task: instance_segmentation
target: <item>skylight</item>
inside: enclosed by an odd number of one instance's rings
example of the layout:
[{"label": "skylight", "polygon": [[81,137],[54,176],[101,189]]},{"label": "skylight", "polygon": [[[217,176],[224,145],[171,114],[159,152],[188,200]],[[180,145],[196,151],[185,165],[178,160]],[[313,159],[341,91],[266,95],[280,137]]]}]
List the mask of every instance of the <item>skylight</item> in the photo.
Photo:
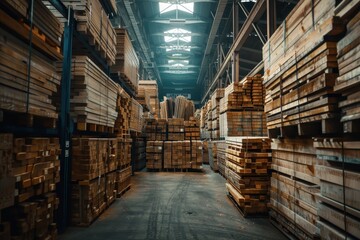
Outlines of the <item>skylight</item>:
[{"label": "skylight", "polygon": [[169,46],[166,48],[166,52],[175,51],[183,51],[190,52],[191,48],[190,46],[178,45],[171,45],[173,46]]},{"label": "skylight", "polygon": [[178,65],[178,66],[180,65],[184,66],[189,64],[189,60],[168,60],[168,64],[171,64],[175,66]]},{"label": "skylight", "polygon": [[164,32],[165,36],[164,35],[165,42],[171,42],[179,40],[185,42],[191,42],[191,32],[180,28],[175,28]]},{"label": "skylight", "polygon": [[166,3],[160,2],[159,4],[160,14],[161,14],[175,10],[177,10],[185,12],[192,14],[193,14],[194,8],[194,3],[188,3],[178,4]]}]

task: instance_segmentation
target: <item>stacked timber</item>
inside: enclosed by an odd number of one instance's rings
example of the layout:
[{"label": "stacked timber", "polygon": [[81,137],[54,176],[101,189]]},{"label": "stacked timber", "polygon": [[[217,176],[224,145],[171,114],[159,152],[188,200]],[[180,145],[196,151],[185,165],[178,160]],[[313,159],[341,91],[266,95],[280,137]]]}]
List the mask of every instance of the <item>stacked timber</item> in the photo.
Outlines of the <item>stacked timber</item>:
[{"label": "stacked timber", "polygon": [[164,146],[163,163],[164,169],[168,169],[173,168],[172,161],[172,149],[174,141],[164,141]]},{"label": "stacked timber", "polygon": [[138,77],[139,61],[138,57],[129,37],[126,29],[122,28],[115,28],[116,36],[116,59],[115,64],[111,66],[110,70],[112,75],[117,82],[125,82],[134,92],[138,92],[138,81],[139,81]]},{"label": "stacked timber", "polygon": [[175,118],[171,118],[169,119],[168,120],[168,135],[167,140],[172,141],[183,141],[185,136],[184,133],[184,127],[185,129],[184,123],[184,119]]},{"label": "stacked timber", "polygon": [[208,141],[203,141],[203,163],[205,164],[209,164],[209,155],[208,151],[209,151],[208,147],[209,143]]},{"label": "stacked timber", "polygon": [[167,120],[165,119],[146,119],[145,128],[147,141],[165,141],[167,138]]},{"label": "stacked timber", "polygon": [[118,85],[117,98],[116,105],[117,117],[115,121],[114,129],[114,133],[119,137],[128,137],[129,135],[130,122],[131,114],[131,105],[132,101],[129,95],[119,86]]},{"label": "stacked timber", "polygon": [[185,120],[189,120],[189,118],[194,116],[195,108],[194,103],[190,100],[183,96],[177,96],[175,100],[174,114],[174,118],[182,118]]},{"label": "stacked timber", "polygon": [[118,197],[122,196],[130,187],[131,183],[132,167],[131,168],[132,154],[132,142],[133,140],[129,138],[118,138],[117,141],[118,146],[117,147],[117,157],[118,167],[116,172],[115,189]]},{"label": "stacked timber", "polygon": [[208,150],[209,160],[209,164],[212,170],[216,172],[218,171],[217,151],[217,141],[209,141],[208,144]]},{"label": "stacked timber", "polygon": [[334,17],[335,0],[326,1],[322,0],[314,2],[309,0],[300,2],[288,16],[282,25],[277,29],[263,49],[264,68],[265,72],[264,79],[264,84],[266,91],[265,111],[267,116],[267,125],[271,138],[280,135],[307,135],[335,133],[339,131],[338,97],[334,93],[334,84],[338,74],[336,43],[331,41],[338,35],[344,32],[344,27],[339,18]]},{"label": "stacked timber", "polygon": [[[90,43],[103,59],[107,61],[108,65],[112,66],[115,62],[117,50],[116,47],[116,33],[112,25],[108,16],[101,5],[100,0],[62,0],[62,2],[66,7],[70,7],[74,10],[74,14],[76,19],[76,30],[84,35],[87,41]],[[74,44],[73,53],[76,55],[85,55],[89,54],[89,50],[79,41],[74,37]]]},{"label": "stacked timber", "polygon": [[217,144],[217,156],[218,172],[225,178],[227,178],[226,174],[227,170],[226,163],[226,156],[227,144],[225,140],[221,141],[218,141]]},{"label": "stacked timber", "polygon": [[247,77],[238,83],[233,83],[225,88],[224,96],[220,101],[220,138],[239,136],[266,136],[266,124],[264,111],[264,107],[262,79],[260,75],[256,75],[253,77]]},{"label": "stacked timber", "polygon": [[[114,82],[93,62],[87,56],[76,56],[72,58],[71,85],[71,95],[70,102],[71,116],[76,124],[79,131],[84,131],[108,132],[112,133],[114,129],[115,121],[118,115],[116,111],[116,107],[118,91],[118,85]],[[62,71],[62,65],[58,64],[58,72]]]},{"label": "stacked timber", "polygon": [[301,239],[313,239],[318,233],[318,228],[316,224],[318,216],[317,211],[317,207],[318,201],[317,196],[320,190],[319,185],[320,182],[317,173],[316,166],[318,162],[316,158],[316,153],[311,139],[285,139],[281,140],[273,140],[271,145],[272,151],[272,166],[271,191],[271,197],[270,201],[271,210],[270,214],[272,222],[279,225],[294,237]]},{"label": "stacked timber", "polygon": [[116,189],[117,197],[121,197],[131,186],[131,181],[132,171],[131,166],[127,166],[129,167],[126,167],[117,171],[116,178]]},{"label": "stacked timber", "polygon": [[226,156],[226,175],[228,181],[226,185],[228,191],[239,207],[244,216],[255,214],[264,214],[268,212],[270,178],[269,174],[270,170],[271,158],[270,139],[261,137],[236,137],[228,139],[227,143]]},{"label": "stacked timber", "polygon": [[316,175],[320,180],[320,191],[318,207],[317,211],[319,216],[318,225],[320,229],[320,235],[325,239],[356,239],[360,237],[360,186],[359,182],[360,176],[360,171],[359,167],[360,161],[360,142],[358,137],[357,140],[340,138],[318,138],[314,140],[314,146],[316,149],[316,155],[319,163],[316,167]]},{"label": "stacked timber", "polygon": [[339,102],[338,106],[341,110],[341,121],[344,133],[349,133],[358,134],[360,131],[360,96],[359,92],[360,88],[360,67],[359,63],[360,59],[360,43],[359,39],[360,25],[360,13],[355,9],[357,14],[352,17],[347,16],[349,19],[346,28],[346,35],[337,43],[339,75],[335,82],[334,90],[342,96],[342,101]]},{"label": "stacked timber", "polygon": [[161,118],[157,119],[156,132],[156,140],[159,141],[163,141],[167,140],[167,120],[165,119],[159,119]]},{"label": "stacked timber", "polygon": [[193,169],[200,169],[202,168],[203,156],[203,146],[202,141],[198,140],[191,140],[190,145],[191,143],[191,148],[190,150],[191,152],[190,167],[188,168]]},{"label": "stacked timber", "polygon": [[208,102],[206,104],[206,112],[205,119],[206,121],[205,126],[205,130],[207,134],[208,139],[213,139],[212,136],[212,107],[211,102],[209,99]]},{"label": "stacked timber", "polygon": [[185,140],[200,140],[200,130],[199,121],[194,118],[195,117],[191,117],[190,116],[189,121],[184,121],[185,133]]},{"label": "stacked timber", "polygon": [[146,145],[146,165],[147,169],[154,169],[161,170],[163,167],[163,141],[148,141]]},{"label": "stacked timber", "polygon": [[130,123],[129,127],[131,131],[138,132],[138,133],[142,132],[143,126],[143,120],[144,122],[143,115],[143,109],[141,105],[133,98],[131,98],[131,110]]},{"label": "stacked timber", "polygon": [[160,108],[159,104],[158,87],[156,80],[140,80],[139,83],[139,88],[144,88],[145,90],[148,94],[150,98],[150,104],[151,108],[150,111],[155,118],[161,117],[160,116]]},{"label": "stacked timber", "polygon": [[144,87],[142,86],[144,85],[139,85],[138,90],[136,97],[136,100],[142,105],[144,112],[149,112],[151,108],[150,101],[150,97],[148,93]]},{"label": "stacked timber", "polygon": [[208,113],[212,116],[210,117],[212,121],[211,124],[212,135],[212,139],[216,140],[220,138],[220,119],[219,121],[220,113],[220,99],[224,97],[224,90],[223,88],[219,88],[215,90],[211,96],[210,100],[211,102],[211,111]]},{"label": "stacked timber", "polygon": [[146,167],[146,145],[145,138],[139,137],[133,139],[133,145],[132,158],[134,169],[134,171],[139,171]]},{"label": "stacked timber", "polygon": [[0,135],[0,190],[1,194],[0,199],[0,210],[14,205],[15,180],[13,173],[13,135],[4,133]]}]

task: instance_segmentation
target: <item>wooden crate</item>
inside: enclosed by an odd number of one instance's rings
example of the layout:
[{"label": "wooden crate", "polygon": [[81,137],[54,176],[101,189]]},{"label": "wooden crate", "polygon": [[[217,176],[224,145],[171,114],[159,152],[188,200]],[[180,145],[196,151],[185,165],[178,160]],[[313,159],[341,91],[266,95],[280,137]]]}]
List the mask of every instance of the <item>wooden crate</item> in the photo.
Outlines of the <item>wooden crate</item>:
[{"label": "wooden crate", "polygon": [[148,141],[146,144],[146,161],[147,161],[146,165],[147,169],[162,169],[163,167],[163,142],[161,141]]}]

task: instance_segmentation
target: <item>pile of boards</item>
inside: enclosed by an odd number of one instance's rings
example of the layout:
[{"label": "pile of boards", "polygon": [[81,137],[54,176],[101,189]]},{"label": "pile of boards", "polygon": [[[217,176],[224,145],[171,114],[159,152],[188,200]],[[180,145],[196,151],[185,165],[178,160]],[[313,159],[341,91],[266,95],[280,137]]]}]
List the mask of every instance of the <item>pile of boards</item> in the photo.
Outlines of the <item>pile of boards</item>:
[{"label": "pile of boards", "polygon": [[125,138],[117,138],[117,157],[118,165],[116,173],[115,186],[115,190],[118,198],[119,197],[120,197],[130,188],[131,184],[132,166],[131,167],[132,155],[132,145],[133,141],[132,139],[128,137],[123,137]]},{"label": "pile of boards", "polygon": [[226,185],[228,191],[244,215],[245,216],[253,214],[266,214],[268,210],[267,206],[269,202],[269,193],[270,177],[269,175],[271,163],[271,156],[270,139],[262,137],[236,137],[232,138],[228,138],[226,142],[226,170],[225,174],[228,181]]},{"label": "pile of boards", "polygon": [[145,137],[135,137],[137,138],[133,138],[133,148],[131,157],[133,162],[134,171],[139,171],[146,167],[146,144]]},{"label": "pile of boards", "polygon": [[148,93],[145,89],[144,87],[140,86],[138,89],[137,95],[136,96],[136,100],[142,105],[144,112],[149,112],[151,108],[150,101],[150,97]]},{"label": "pile of boards", "polygon": [[209,108],[211,108],[211,103],[209,100],[201,109],[201,116],[200,120],[201,130],[201,138],[204,139],[211,139],[212,133],[211,129],[212,127],[212,123],[210,119],[209,112],[210,114]]},{"label": "pile of boards", "polygon": [[233,83],[226,87],[224,93],[224,97],[220,101],[220,138],[236,136],[266,136],[266,123],[264,111],[264,92],[262,84],[262,78],[259,74],[252,77],[246,77],[238,83]]},{"label": "pile of boards", "polygon": [[207,141],[203,141],[203,163],[205,164],[209,164],[209,146],[208,148],[209,142]]},{"label": "pile of boards", "polygon": [[138,132],[138,133],[142,132],[144,123],[143,114],[143,107],[133,98],[131,98],[131,106],[130,123],[129,128],[131,131]]},{"label": "pile of boards", "polygon": [[130,121],[131,115],[131,107],[132,101],[130,96],[126,93],[124,89],[119,86],[118,85],[117,92],[117,98],[116,105],[117,117],[115,121],[114,129],[114,133],[119,137],[124,137],[129,136]]},{"label": "pile of boards", "polygon": [[[94,48],[101,57],[106,60],[109,66],[113,65],[115,62],[117,50],[116,45],[116,33],[114,29],[108,16],[102,6],[99,0],[64,0],[60,1],[67,7],[70,7],[74,10],[74,14],[76,19],[76,30],[84,35],[86,39]],[[79,41],[74,36],[74,44],[73,53],[76,55],[85,55],[89,54],[89,50]]]},{"label": "pile of boards", "polygon": [[202,142],[198,140],[187,140],[183,141],[164,141],[164,169],[190,169],[197,170],[201,169],[203,152],[202,147]]},{"label": "pile of boards", "polygon": [[186,140],[200,140],[200,133],[199,128],[200,130],[199,120],[195,119],[194,117],[190,117],[188,121],[184,121],[185,139]]},{"label": "pile of boards", "polygon": [[138,78],[139,60],[136,53],[126,29],[122,28],[115,28],[116,36],[116,60],[114,65],[112,65],[110,70],[114,80],[123,82],[127,84],[135,93],[138,91],[138,83],[139,79]]},{"label": "pile of boards", "polygon": [[145,132],[147,141],[163,141],[167,140],[167,124],[168,124],[166,119],[155,119],[147,118],[145,121]]},{"label": "pile of boards", "polygon": [[221,140],[216,142],[217,156],[217,161],[218,171],[221,176],[222,176],[226,179],[227,178],[226,173],[227,169],[226,162],[226,157],[227,143],[225,140]]},{"label": "pile of boards", "polygon": [[193,101],[189,100],[185,97],[183,96],[178,96],[175,98],[174,105],[174,118],[182,118],[185,120],[189,120],[189,118],[194,116],[195,109]]},{"label": "pile of boards", "polygon": [[[55,99],[58,94],[61,77],[56,71],[55,63],[63,58],[60,52],[61,41],[60,40],[63,30],[60,23],[44,5],[41,0],[34,0],[34,16],[32,20],[33,29],[30,29],[30,21],[27,16],[29,6],[27,1],[15,1],[5,0],[0,3],[1,26],[0,29],[1,64],[0,93],[0,108],[2,115],[2,122],[12,124],[23,125],[31,127],[40,127],[55,128],[58,115],[58,111]],[[32,39],[31,46],[29,44],[30,37]]]},{"label": "pile of boards", "polygon": [[212,170],[216,172],[218,171],[218,167],[217,152],[217,145],[218,141],[209,141],[208,144],[208,152],[209,164]]},{"label": "pile of boards", "polygon": [[220,138],[220,101],[224,96],[224,92],[225,92],[223,88],[219,88],[215,90],[211,96],[210,100],[208,100],[212,103],[208,106],[211,106],[211,109],[209,109],[209,114],[208,118],[211,123],[209,127],[212,132],[212,136],[211,134],[213,140],[216,140]]},{"label": "pile of boards", "polygon": [[147,92],[149,96],[150,100],[150,112],[154,118],[159,118],[160,116],[160,109],[158,92],[158,88],[157,81],[155,80],[139,80],[139,89],[143,88],[145,92]]},{"label": "pile of boards", "polygon": [[31,239],[40,238],[56,239],[57,235],[57,230],[54,216],[59,204],[59,200],[56,195],[56,185],[60,180],[60,163],[59,159],[60,151],[59,138],[14,138],[12,134],[0,134],[0,185],[1,193],[0,200],[1,220],[0,225],[3,229],[0,233],[1,239],[20,238],[22,239],[27,238]]}]

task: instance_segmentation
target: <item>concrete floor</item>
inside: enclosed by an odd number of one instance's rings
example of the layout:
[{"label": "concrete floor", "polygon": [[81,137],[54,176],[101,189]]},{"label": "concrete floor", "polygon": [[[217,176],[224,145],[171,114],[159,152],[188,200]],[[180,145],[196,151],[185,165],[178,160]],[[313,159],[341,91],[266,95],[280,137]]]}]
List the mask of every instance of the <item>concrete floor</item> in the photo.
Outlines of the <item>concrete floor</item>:
[{"label": "concrete floor", "polygon": [[212,172],[208,166],[204,166],[203,173],[170,173],[138,172],[132,179],[132,188],[121,198],[116,200],[114,204],[95,222],[88,228],[70,228],[63,234],[58,237],[63,240],[77,240],[140,239],[177,239],[181,240],[192,239],[218,239],[287,239],[265,218],[244,219],[226,195],[225,180],[218,174]]}]

